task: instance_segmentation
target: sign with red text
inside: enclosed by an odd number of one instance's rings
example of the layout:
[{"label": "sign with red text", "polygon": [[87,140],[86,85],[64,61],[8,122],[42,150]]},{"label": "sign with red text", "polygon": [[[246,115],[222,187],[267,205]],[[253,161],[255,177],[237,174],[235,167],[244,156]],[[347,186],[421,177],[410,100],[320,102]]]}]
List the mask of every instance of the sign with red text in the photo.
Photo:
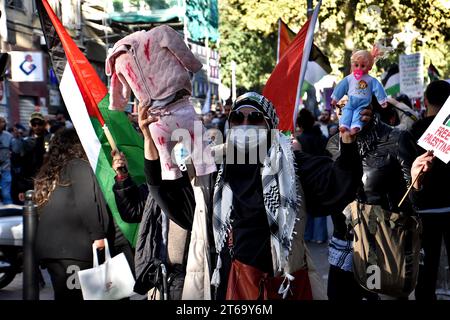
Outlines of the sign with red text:
[{"label": "sign with red text", "polygon": [[419,138],[418,144],[423,148],[427,150],[434,150],[434,155],[447,164],[450,160],[450,96],[444,105],[434,119],[423,135]]}]

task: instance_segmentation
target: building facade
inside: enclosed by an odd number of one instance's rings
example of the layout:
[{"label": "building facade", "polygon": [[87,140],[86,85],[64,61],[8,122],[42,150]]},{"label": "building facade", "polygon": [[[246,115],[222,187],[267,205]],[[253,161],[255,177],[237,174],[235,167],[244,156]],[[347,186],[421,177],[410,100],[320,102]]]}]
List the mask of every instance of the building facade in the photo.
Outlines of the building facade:
[{"label": "building facade", "polygon": [[[193,96],[197,106],[202,104],[208,93],[218,101],[220,79],[219,75],[220,63],[217,48],[218,38],[218,21],[217,0],[113,0],[109,1],[99,0],[48,0],[63,24],[94,67],[106,85],[108,80],[104,72],[104,63],[108,50],[117,41],[128,34],[140,30],[147,30],[162,24],[168,24],[181,33],[191,49],[205,67],[193,77]],[[11,55],[5,78],[0,85],[0,115],[5,116],[10,124],[19,123],[27,125],[29,116],[32,112],[39,111],[49,115],[65,111],[64,103],[60,95],[56,78],[51,68],[51,64],[45,48],[45,42],[40,25],[39,17],[34,0],[2,0],[0,8],[2,13],[0,24],[0,50]]]},{"label": "building facade", "polygon": [[17,123],[21,123],[27,126],[29,116],[32,112],[37,111],[47,114],[49,110],[48,105],[49,98],[48,71],[48,61],[43,50],[41,38],[42,33],[34,1],[26,0],[3,0],[0,9],[2,13],[0,24],[0,48],[1,52],[7,52],[10,56],[10,63],[7,68],[6,75],[1,84],[3,93],[0,106],[0,115],[5,116],[10,124]]}]

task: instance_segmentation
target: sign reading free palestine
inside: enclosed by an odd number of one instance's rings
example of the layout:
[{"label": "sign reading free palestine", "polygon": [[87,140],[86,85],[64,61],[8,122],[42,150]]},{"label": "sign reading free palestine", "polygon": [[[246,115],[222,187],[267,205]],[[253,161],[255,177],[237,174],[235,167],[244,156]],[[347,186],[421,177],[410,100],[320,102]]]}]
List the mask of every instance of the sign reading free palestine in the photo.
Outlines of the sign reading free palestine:
[{"label": "sign reading free palestine", "polygon": [[450,160],[450,97],[449,97],[433,121],[424,133],[419,139],[418,144],[423,148],[427,150],[434,150],[434,155],[447,164]]}]

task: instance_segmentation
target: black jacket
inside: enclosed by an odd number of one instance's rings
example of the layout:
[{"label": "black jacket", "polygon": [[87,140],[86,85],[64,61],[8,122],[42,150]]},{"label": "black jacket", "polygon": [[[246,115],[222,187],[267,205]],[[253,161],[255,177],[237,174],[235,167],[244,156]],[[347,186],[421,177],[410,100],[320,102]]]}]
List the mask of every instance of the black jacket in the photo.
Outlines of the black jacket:
[{"label": "black jacket", "polygon": [[[312,156],[302,152],[295,152],[296,166],[305,196],[306,210],[317,215],[327,215],[344,209],[347,204],[353,200],[362,174],[361,163],[357,150],[356,144],[341,144],[342,155],[334,162],[329,157],[321,156]],[[145,160],[145,170],[150,193],[161,208],[170,218],[184,229],[191,230],[195,205],[195,201],[192,187],[186,174],[176,180],[162,180],[160,162],[159,160]],[[212,215],[212,194],[215,189],[211,187],[203,190],[206,200],[206,204],[209,210],[209,215]],[[214,174],[210,176],[213,181]]]},{"label": "black jacket", "polygon": [[[398,204],[405,192],[410,181],[410,170],[415,154],[414,140],[408,132],[395,129],[385,124],[377,119],[370,123],[357,137],[358,146],[362,161],[363,169],[363,178],[357,193],[357,200],[361,203],[379,205],[386,210],[394,212],[403,212],[409,214],[413,214],[411,204],[406,200],[400,209]],[[333,219],[335,230],[335,236],[341,239],[346,239],[347,227],[343,218],[336,217]],[[339,135],[338,134],[330,138],[327,148],[334,158],[340,155],[339,144]]]},{"label": "black jacket", "polygon": [[37,256],[41,259],[71,259],[92,262],[92,244],[94,240],[108,238],[111,249],[114,242],[114,227],[112,217],[107,207],[106,202],[96,180],[95,176],[88,162],[80,159],[75,159],[70,161],[61,173],[62,185],[58,185],[51,194],[49,200],[43,207],[39,209],[40,217],[37,234],[36,243]]},{"label": "black jacket", "polygon": [[[304,193],[306,211],[319,215],[328,215],[334,212],[341,212],[347,204],[353,200],[362,175],[361,162],[357,150],[356,142],[352,144],[341,144],[342,155],[334,162],[328,157],[313,156],[300,152],[295,152],[296,167]],[[176,180],[161,180],[160,160],[151,161],[146,159],[145,166],[147,179],[150,193],[166,214],[184,228],[191,229],[195,205],[195,201],[191,184],[186,175]],[[215,257],[214,240],[212,234],[212,187],[204,187],[203,191],[207,209],[208,239],[211,251],[211,261],[216,261]],[[215,175],[208,175],[211,180]]]},{"label": "black jacket", "polygon": [[128,223],[140,223],[138,236],[136,244],[134,261],[136,278],[135,292],[145,294],[152,286],[148,281],[148,268],[155,263],[166,260],[166,251],[163,245],[162,236],[162,218],[161,211],[152,197],[147,195],[149,195],[147,185],[143,184],[138,187],[129,176],[124,180],[115,182],[113,189],[118,210],[121,216],[122,220]]},{"label": "black jacket", "polygon": [[322,133],[319,126],[315,124],[310,130],[306,130],[296,137],[302,147],[302,151],[311,155],[322,156],[327,156],[328,154],[326,150],[327,143],[327,139]]},{"label": "black jacket", "polygon": [[47,151],[48,145],[50,141],[51,136],[52,135],[48,133],[44,135],[39,137],[35,137],[31,136],[23,138],[22,143],[22,156],[18,159],[20,168],[20,172],[15,176],[18,192],[25,192],[29,190],[33,189],[33,180],[39,171],[44,161],[44,157]]}]

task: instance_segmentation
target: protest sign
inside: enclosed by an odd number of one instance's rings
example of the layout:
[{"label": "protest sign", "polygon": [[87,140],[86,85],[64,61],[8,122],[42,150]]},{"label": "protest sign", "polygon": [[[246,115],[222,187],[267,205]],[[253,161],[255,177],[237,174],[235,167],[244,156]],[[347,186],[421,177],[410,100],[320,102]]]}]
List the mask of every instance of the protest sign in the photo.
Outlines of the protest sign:
[{"label": "protest sign", "polygon": [[423,77],[423,57],[421,53],[414,53],[416,54],[404,55],[400,55],[400,67],[399,65],[400,73],[400,92],[405,94],[412,98],[418,98],[423,96],[423,88],[424,84]]},{"label": "protest sign", "polygon": [[433,121],[422,136],[419,138],[418,144],[423,148],[427,150],[433,150],[435,155],[444,162],[448,163],[450,159],[450,96]]}]

